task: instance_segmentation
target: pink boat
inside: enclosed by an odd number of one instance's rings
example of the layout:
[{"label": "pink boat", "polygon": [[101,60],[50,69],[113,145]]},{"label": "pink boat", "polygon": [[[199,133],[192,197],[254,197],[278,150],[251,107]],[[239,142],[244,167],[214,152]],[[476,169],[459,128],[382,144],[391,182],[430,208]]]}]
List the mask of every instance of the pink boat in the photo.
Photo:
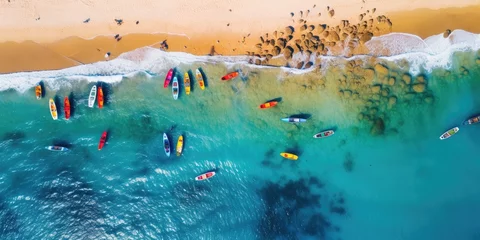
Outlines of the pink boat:
[{"label": "pink boat", "polygon": [[173,69],[170,69],[168,72],[164,81],[164,88],[166,88],[169,86],[171,79],[172,81],[173,73]]},{"label": "pink boat", "polygon": [[196,181],[200,181],[208,179],[214,176],[215,176],[215,172],[211,171],[212,172],[208,172],[200,175],[196,177],[195,178]]}]

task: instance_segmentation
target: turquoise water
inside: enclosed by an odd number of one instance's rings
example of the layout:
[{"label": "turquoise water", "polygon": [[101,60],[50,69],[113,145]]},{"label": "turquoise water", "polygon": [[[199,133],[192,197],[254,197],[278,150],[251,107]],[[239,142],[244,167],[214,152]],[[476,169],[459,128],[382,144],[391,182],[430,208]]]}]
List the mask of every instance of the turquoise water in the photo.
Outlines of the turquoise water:
[{"label": "turquoise water", "polygon": [[[437,239],[479,239],[480,224],[475,218],[480,212],[480,187],[480,162],[478,157],[480,126],[461,127],[458,134],[444,141],[438,139],[440,134],[471,116],[480,113],[480,70],[475,63],[476,53],[468,52],[455,57],[447,77],[443,68],[423,72],[428,82],[426,93],[416,94],[402,92],[406,87],[382,85],[398,99],[393,107],[386,107],[385,97],[377,99],[362,90],[364,85],[358,86],[359,102],[338,95],[337,75],[316,71],[295,75],[279,68],[257,68],[247,65],[227,65],[219,63],[183,63],[176,66],[182,77],[184,71],[201,67],[208,77],[206,91],[201,91],[195,81],[192,93],[187,96],[182,89],[179,100],[173,100],[170,89],[163,89],[163,79],[170,66],[159,69],[153,76],[143,73],[124,77],[121,81],[103,84],[106,94],[106,106],[102,109],[87,107],[88,93],[97,77],[60,78],[46,83],[46,96],[40,100],[35,99],[33,89],[23,92],[11,90],[0,92],[0,207],[0,234],[2,239]],[[74,111],[69,122],[63,119],[63,107],[58,121],[53,121],[48,110],[48,99],[57,97],[60,104],[67,95],[71,96]],[[181,134],[185,139],[185,148],[182,157],[165,157],[162,146],[162,135],[165,131],[173,144]],[[384,126],[380,134],[371,135],[372,121],[358,119],[359,113],[376,109],[370,116],[374,119],[383,118]],[[298,125],[281,122],[280,118],[296,114],[310,117],[306,123]],[[219,80],[223,74],[240,68],[246,76],[225,82]],[[196,182],[193,177],[210,170],[217,170],[217,175],[208,181]],[[279,105],[272,109],[260,110],[257,105],[274,98],[281,98]],[[313,134],[326,129],[336,129],[335,135],[327,139],[313,139]],[[64,153],[49,152],[43,147],[54,144],[70,147],[71,151]],[[104,130],[109,130],[108,143],[102,151],[96,150],[99,139]],[[283,160],[278,153],[284,151],[294,152],[300,156],[298,161]],[[470,70],[466,76],[459,69],[463,66]],[[323,87],[319,78],[327,79]],[[399,73],[392,69],[391,76]]]}]

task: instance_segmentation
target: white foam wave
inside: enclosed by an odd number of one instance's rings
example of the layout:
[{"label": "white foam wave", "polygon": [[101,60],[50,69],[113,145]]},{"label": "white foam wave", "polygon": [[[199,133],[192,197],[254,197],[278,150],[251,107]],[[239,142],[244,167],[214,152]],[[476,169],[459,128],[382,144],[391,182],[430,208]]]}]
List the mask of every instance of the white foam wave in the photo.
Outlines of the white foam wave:
[{"label": "white foam wave", "polygon": [[[55,89],[61,86],[59,79],[74,80],[84,80],[92,82],[101,81],[109,83],[119,82],[126,77],[142,72],[149,76],[153,73],[163,72],[180,64],[188,64],[196,62],[214,63],[221,62],[229,66],[237,64],[248,64],[249,56],[197,56],[181,52],[166,52],[150,47],[144,47],[122,54],[115,59],[58,70],[52,71],[24,72],[0,75],[0,92],[11,88],[24,93],[40,81],[44,81],[51,88]],[[423,71],[429,71],[434,68],[449,68],[451,64],[451,55],[457,51],[475,50],[480,49],[480,35],[460,30],[454,30],[447,39],[441,34],[432,36],[424,40],[415,35],[400,33],[394,33],[374,38],[365,44],[374,54],[368,56],[374,56],[391,61],[407,61],[410,66],[410,72],[415,75]],[[313,62],[319,57],[314,54],[302,60],[303,54],[295,54],[293,58],[305,63],[309,61]],[[346,59],[344,57],[320,56],[321,63],[331,64],[338,58]],[[313,68],[301,70],[281,67],[283,70],[295,74],[301,74],[313,70]],[[266,66],[259,66],[251,65],[252,67],[265,68],[271,68]],[[362,57],[366,56],[355,56],[349,59]]]}]

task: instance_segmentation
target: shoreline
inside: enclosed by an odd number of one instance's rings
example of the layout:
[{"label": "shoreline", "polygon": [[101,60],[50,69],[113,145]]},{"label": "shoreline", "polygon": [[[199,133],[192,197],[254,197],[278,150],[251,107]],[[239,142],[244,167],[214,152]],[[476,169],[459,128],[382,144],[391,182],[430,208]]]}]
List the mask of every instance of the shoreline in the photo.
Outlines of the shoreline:
[{"label": "shoreline", "polygon": [[[286,59],[267,61],[278,54],[284,54],[285,50],[273,55],[274,48],[268,45],[268,33],[260,35],[248,34],[234,34],[226,30],[217,30],[208,36],[204,34],[171,32],[171,34],[161,33],[154,34],[148,33],[133,33],[125,35],[120,35],[121,40],[117,41],[109,34],[97,36],[89,39],[73,36],[49,43],[38,43],[30,40],[18,43],[11,41],[0,43],[0,74],[19,72],[50,70],[56,70],[106,60],[104,56],[107,52],[111,52],[110,61],[123,53],[147,46],[158,48],[163,40],[167,40],[168,46],[168,52],[185,52],[199,56],[206,55],[226,55],[230,56],[249,55],[253,57],[253,62],[258,65],[272,64],[276,66],[282,66],[293,63]],[[358,36],[359,42],[349,42],[342,40],[342,36],[336,39],[323,33],[318,34],[322,51],[318,50],[319,46],[307,46],[300,40],[306,38],[302,31],[302,26],[306,25],[303,19],[292,18],[294,29],[293,38],[284,46],[292,49],[292,55],[299,51],[308,49],[308,52],[328,56],[338,56],[343,53],[347,57],[356,55],[369,54],[369,50],[364,44],[373,36],[379,36],[394,32],[413,34],[424,39],[433,35],[440,34],[446,30],[445,26],[456,26],[450,30],[461,29],[467,30],[473,33],[480,32],[480,25],[474,23],[480,22],[480,15],[472,15],[472,11],[480,10],[480,5],[461,8],[447,8],[435,10],[425,9],[388,13],[384,15],[368,15],[371,20],[359,21],[360,19],[345,22],[341,20],[329,19],[330,22],[337,21],[337,27],[327,25],[325,32],[336,32],[338,36],[350,26],[365,24],[364,32],[360,32]],[[270,35],[281,33],[282,29],[270,29]],[[316,26],[325,21],[315,20],[307,24]],[[361,42],[366,33],[371,35],[366,41]],[[463,19],[465,20],[452,22],[452,19]],[[422,17],[422,21],[417,22],[418,17]],[[447,16],[439,20],[438,16]],[[263,45],[258,50],[258,44]],[[312,61],[311,65],[318,64]],[[345,48],[349,50],[345,54]],[[261,43],[266,39],[266,43]]]}]

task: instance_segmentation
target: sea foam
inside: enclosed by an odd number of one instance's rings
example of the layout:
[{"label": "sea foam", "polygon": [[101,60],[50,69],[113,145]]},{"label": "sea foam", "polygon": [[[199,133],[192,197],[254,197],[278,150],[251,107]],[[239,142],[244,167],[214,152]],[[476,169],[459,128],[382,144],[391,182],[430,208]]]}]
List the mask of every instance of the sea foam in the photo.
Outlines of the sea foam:
[{"label": "sea foam", "polygon": [[[44,81],[49,87],[55,90],[61,86],[56,81],[60,79],[75,80],[85,80],[91,82],[101,81],[109,83],[119,82],[126,77],[142,72],[150,76],[156,73],[165,71],[182,63],[187,64],[196,62],[211,63],[221,62],[229,67],[239,64],[248,64],[249,56],[196,56],[188,53],[178,52],[166,52],[150,47],[143,47],[123,54],[112,60],[93,63],[57,70],[13,73],[0,75],[0,91],[14,89],[20,92],[25,92],[40,81]],[[393,33],[373,38],[365,44],[372,54],[356,56],[350,58],[331,56],[319,56],[312,54],[305,62],[320,58],[322,63],[331,64],[337,59],[347,60],[365,57],[376,57],[390,61],[407,61],[410,66],[409,70],[411,74],[415,75],[423,71],[429,71],[434,68],[449,68],[452,62],[451,55],[458,51],[470,51],[480,49],[480,35],[460,30],[454,30],[447,39],[442,34],[434,35],[423,40],[416,35],[401,33]],[[313,70],[313,68],[300,70],[292,68],[280,67],[285,71],[297,74],[301,74]],[[296,54],[293,59],[302,60],[302,54]],[[271,66],[261,66],[251,65],[251,67],[272,68]]]}]

